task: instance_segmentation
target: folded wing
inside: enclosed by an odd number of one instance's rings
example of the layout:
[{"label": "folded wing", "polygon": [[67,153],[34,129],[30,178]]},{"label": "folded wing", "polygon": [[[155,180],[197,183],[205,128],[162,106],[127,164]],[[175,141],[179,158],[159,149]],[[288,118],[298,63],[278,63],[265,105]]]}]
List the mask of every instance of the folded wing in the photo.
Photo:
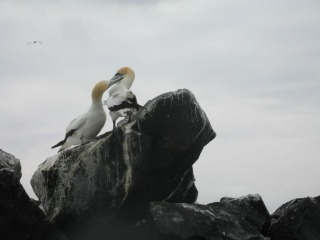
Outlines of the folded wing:
[{"label": "folded wing", "polygon": [[68,137],[72,136],[75,131],[82,127],[85,123],[87,119],[88,118],[84,115],[81,115],[71,121],[67,127],[66,130],[66,134],[64,139],[55,145],[50,148],[54,148],[60,146],[61,146],[67,141]]}]

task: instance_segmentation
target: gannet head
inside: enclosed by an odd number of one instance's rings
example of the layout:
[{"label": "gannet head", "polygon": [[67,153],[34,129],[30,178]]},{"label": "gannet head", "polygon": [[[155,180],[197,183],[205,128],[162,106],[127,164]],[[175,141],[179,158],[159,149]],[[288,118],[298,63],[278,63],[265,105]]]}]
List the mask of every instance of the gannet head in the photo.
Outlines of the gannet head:
[{"label": "gannet head", "polygon": [[108,89],[109,85],[109,81],[105,80],[98,82],[94,87],[92,91],[92,99],[95,101],[101,101],[102,97],[102,96],[107,89]]},{"label": "gannet head", "polygon": [[130,88],[135,78],[135,74],[133,70],[129,67],[121,67],[112,78],[110,81],[109,86],[110,87],[115,84],[119,82],[120,83],[124,85],[127,89],[131,89]]}]

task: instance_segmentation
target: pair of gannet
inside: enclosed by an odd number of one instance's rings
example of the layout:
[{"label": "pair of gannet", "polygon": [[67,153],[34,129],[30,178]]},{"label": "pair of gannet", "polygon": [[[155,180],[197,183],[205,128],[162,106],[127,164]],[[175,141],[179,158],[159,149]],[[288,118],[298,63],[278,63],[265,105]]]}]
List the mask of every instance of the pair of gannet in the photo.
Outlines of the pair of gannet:
[{"label": "pair of gannet", "polygon": [[117,118],[129,115],[129,120],[130,122],[130,117],[133,112],[141,107],[137,102],[135,95],[129,90],[134,80],[135,76],[133,70],[128,67],[120,68],[110,81],[110,82],[106,80],[98,82],[94,87],[91,95],[92,99],[92,103],[88,111],[72,120],[67,127],[65,137],[64,139],[52,147],[53,148],[60,146],[59,152],[74,145],[85,144],[96,137],[103,127],[106,121],[106,114],[103,108],[102,97],[105,91],[113,85],[109,92],[109,97],[106,102],[107,107],[108,106],[113,123],[113,129],[115,129],[115,123]]}]

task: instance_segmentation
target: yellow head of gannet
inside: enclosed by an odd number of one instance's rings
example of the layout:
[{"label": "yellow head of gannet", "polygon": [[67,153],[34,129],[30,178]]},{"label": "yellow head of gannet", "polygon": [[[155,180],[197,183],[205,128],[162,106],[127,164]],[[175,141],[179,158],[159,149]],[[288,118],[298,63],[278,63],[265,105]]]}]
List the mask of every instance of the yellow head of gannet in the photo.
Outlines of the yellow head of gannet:
[{"label": "yellow head of gannet", "polygon": [[112,85],[116,84],[117,85],[121,85],[127,89],[131,89],[130,88],[132,85],[135,78],[135,74],[133,70],[129,67],[121,67],[112,78],[110,81],[109,85],[109,89]]},{"label": "yellow head of gannet", "polygon": [[65,149],[74,145],[87,143],[88,142],[96,137],[103,127],[106,121],[106,114],[103,108],[102,101],[102,96],[109,86],[109,82],[106,80],[97,83],[94,87],[92,91],[92,103],[89,109],[86,113],[79,116],[72,120],[67,127],[66,130],[65,138],[61,141],[52,147],[53,148],[61,146],[59,152]]},{"label": "yellow head of gannet", "polygon": [[92,100],[95,101],[101,102],[102,98],[102,97],[104,93],[109,87],[110,85],[108,81],[107,80],[103,80],[103,81],[98,82],[94,87],[92,91],[91,97],[92,95]]}]

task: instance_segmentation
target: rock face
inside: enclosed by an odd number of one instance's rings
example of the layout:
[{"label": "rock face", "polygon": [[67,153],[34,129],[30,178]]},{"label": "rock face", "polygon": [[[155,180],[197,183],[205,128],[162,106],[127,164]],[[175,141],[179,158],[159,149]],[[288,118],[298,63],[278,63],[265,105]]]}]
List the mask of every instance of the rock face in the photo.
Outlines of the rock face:
[{"label": "rock face", "polygon": [[107,236],[111,239],[144,218],[150,201],[161,201],[171,203],[194,203],[197,198],[197,190],[195,186],[192,165],[198,158],[204,146],[216,136],[204,112],[200,107],[192,93],[187,90],[177,90],[179,91],[164,94],[147,103],[143,109],[133,117],[132,121],[127,124],[125,119],[114,133],[107,133],[97,139],[83,146],[73,148],[49,158],[39,166],[32,178],[31,183],[36,194],[39,198],[48,218],[67,234],[71,239],[97,239],[101,236]]},{"label": "rock face", "polygon": [[0,149],[0,169],[6,169],[13,172],[15,176],[19,179],[21,178],[21,167],[20,160],[16,158],[12,155]]},{"label": "rock face", "polygon": [[266,230],[270,224],[270,216],[260,196],[258,195],[249,195],[238,199],[224,198],[219,202],[206,205],[175,203],[155,202],[150,204],[149,213],[145,224],[149,226],[149,236],[145,239],[164,240],[168,239],[173,240],[183,240],[200,239],[213,240],[217,239],[226,240],[250,240],[248,239],[264,240],[269,239],[262,235],[266,234]]},{"label": "rock face", "polygon": [[11,240],[26,240],[30,239],[35,240],[41,239],[46,240],[66,240],[63,234],[58,231],[54,225],[50,223],[42,211],[38,207],[35,201],[29,198],[19,181],[21,174],[21,168],[19,160],[15,158],[11,155],[1,150],[0,155],[0,231],[0,239]]},{"label": "rock face", "polygon": [[299,199],[295,199],[286,203],[276,210],[276,212],[272,214],[272,224],[270,230],[270,235],[272,240],[316,240],[320,239],[320,196],[314,198],[310,197]]}]

